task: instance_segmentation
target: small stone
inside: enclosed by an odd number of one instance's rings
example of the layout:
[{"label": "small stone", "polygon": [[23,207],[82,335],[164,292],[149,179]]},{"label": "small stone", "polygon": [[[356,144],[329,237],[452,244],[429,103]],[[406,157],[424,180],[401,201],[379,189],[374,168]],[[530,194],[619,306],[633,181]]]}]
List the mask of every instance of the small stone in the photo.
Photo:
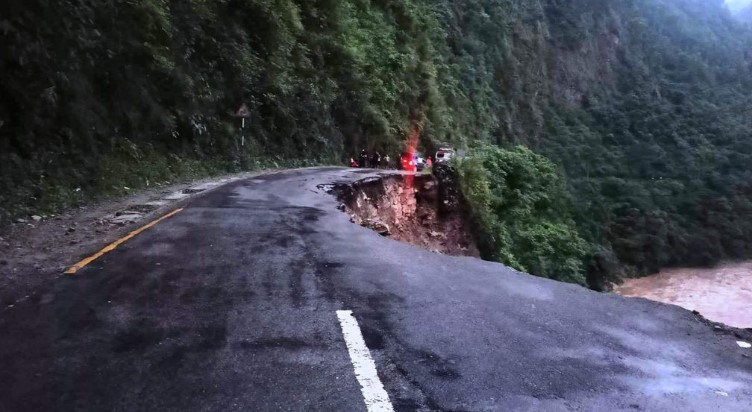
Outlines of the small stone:
[{"label": "small stone", "polygon": [[76,229],[72,227],[68,227],[66,231],[68,233],[72,233],[76,231]]},{"label": "small stone", "polygon": [[69,243],[69,245],[74,245],[78,244],[78,241],[74,240],[71,240]]},{"label": "small stone", "polygon": [[0,265],[3,265],[4,266],[8,264],[8,261],[6,260],[0,260]]},{"label": "small stone", "polygon": [[751,344],[747,342],[741,341],[737,341],[737,345],[742,348],[744,349],[748,349],[752,348],[752,344]]},{"label": "small stone", "polygon": [[42,220],[42,217],[37,215],[33,215],[32,217],[31,215],[31,219],[36,222],[38,222]]},{"label": "small stone", "polygon": [[378,220],[374,220],[368,219],[363,222],[361,225],[372,230],[378,233],[383,236],[391,236],[391,231],[388,225]]},{"label": "small stone", "polygon": [[25,219],[20,218],[15,221],[15,222],[20,224],[24,224],[29,222]]}]

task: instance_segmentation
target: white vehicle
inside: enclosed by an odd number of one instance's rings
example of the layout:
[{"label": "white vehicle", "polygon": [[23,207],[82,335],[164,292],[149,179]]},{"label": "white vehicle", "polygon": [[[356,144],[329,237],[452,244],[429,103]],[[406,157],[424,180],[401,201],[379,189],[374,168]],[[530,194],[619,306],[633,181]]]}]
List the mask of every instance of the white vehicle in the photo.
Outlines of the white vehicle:
[{"label": "white vehicle", "polygon": [[450,161],[452,157],[454,157],[456,153],[454,149],[450,148],[440,148],[436,153],[435,158],[435,162],[438,163],[443,163],[448,162]]},{"label": "white vehicle", "polygon": [[417,171],[423,171],[426,167],[426,161],[422,154],[418,153],[414,153],[414,160],[416,167]]}]

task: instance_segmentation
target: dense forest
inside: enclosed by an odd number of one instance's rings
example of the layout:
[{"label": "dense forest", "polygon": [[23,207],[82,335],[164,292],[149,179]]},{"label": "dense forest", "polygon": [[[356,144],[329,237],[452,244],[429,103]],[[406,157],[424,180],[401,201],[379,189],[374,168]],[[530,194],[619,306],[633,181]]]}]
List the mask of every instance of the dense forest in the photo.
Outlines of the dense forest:
[{"label": "dense forest", "polygon": [[[55,210],[95,198],[187,177],[267,167],[341,163],[364,147],[396,154],[409,136],[420,131],[420,148],[429,152],[442,144],[473,148],[479,160],[468,164],[462,176],[482,176],[489,184],[480,187],[491,228],[486,231],[494,240],[484,255],[542,275],[601,288],[620,277],[643,275],[671,265],[708,265],[720,260],[752,257],[752,102],[752,30],[732,16],[719,0],[18,0],[4,0],[0,10],[0,217],[5,223],[17,215]],[[251,110],[243,145],[234,111],[243,103]],[[519,188],[504,176],[539,182]],[[524,211],[521,226],[504,215]],[[535,180],[548,175],[550,183]]]}]

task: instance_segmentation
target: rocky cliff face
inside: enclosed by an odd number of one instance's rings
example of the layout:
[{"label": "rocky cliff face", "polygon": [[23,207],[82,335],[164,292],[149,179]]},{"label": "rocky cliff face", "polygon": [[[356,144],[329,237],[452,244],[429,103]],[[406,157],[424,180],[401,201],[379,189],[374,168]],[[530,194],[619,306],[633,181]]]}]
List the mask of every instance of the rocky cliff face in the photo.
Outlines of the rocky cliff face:
[{"label": "rocky cliff face", "polygon": [[566,48],[556,48],[552,50],[552,91],[555,102],[567,105],[568,107],[581,108],[587,105],[590,93],[597,88],[609,88],[614,87],[616,80],[614,66],[617,62],[621,41],[618,30],[614,29],[600,33],[574,50]]}]

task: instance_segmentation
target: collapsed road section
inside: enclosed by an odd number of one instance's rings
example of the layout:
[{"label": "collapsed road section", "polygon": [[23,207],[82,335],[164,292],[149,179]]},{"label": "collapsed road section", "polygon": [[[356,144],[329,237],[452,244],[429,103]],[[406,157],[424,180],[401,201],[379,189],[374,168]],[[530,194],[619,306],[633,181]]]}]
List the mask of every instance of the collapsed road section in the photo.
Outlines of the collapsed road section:
[{"label": "collapsed road section", "polygon": [[342,210],[350,215],[352,222],[375,231],[379,234],[435,252],[447,255],[481,257],[470,230],[469,219],[462,207],[463,202],[449,168],[439,168],[435,174],[389,174],[335,186],[334,191],[342,205]]}]

